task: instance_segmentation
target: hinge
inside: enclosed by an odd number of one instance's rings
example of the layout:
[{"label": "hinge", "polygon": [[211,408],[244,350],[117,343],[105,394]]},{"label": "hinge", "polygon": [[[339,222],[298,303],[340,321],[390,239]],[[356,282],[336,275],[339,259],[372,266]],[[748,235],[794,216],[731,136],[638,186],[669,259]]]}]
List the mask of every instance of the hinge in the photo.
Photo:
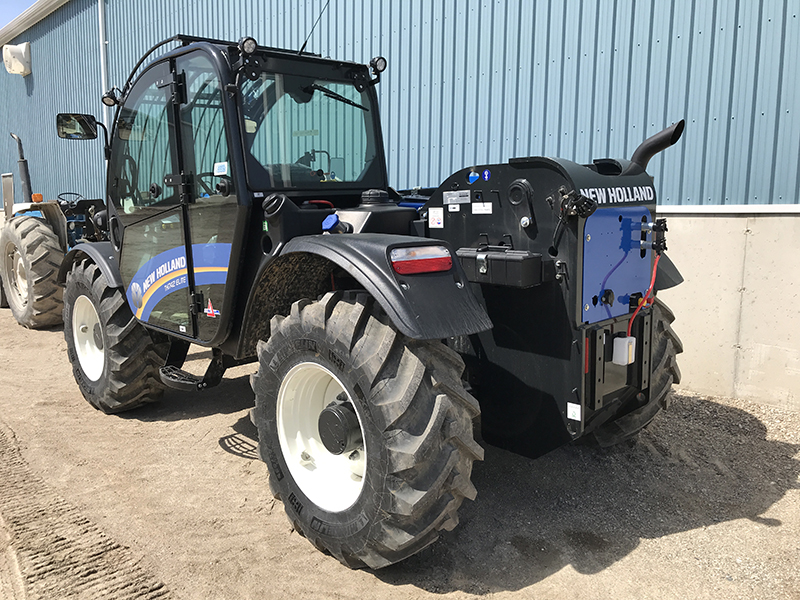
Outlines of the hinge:
[{"label": "hinge", "polygon": [[185,104],[187,101],[186,93],[185,78],[183,73],[177,74],[171,72],[170,76],[161,79],[156,82],[156,86],[160,89],[169,86],[170,101],[175,104]]},{"label": "hinge", "polygon": [[203,310],[204,302],[203,295],[200,291],[190,294],[189,301],[189,308],[190,312],[194,315],[198,315]]},{"label": "hinge", "polygon": [[167,174],[164,178],[164,185],[168,187],[174,187],[178,188],[178,192],[181,202],[188,204],[192,203],[194,199],[192,192],[192,178],[183,173],[178,174]]}]

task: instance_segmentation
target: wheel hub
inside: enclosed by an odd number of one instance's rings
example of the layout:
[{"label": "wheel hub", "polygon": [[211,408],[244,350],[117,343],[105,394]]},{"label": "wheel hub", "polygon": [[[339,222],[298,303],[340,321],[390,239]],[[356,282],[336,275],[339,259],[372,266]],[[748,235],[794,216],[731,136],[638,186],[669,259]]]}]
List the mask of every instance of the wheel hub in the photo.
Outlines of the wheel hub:
[{"label": "wheel hub", "polygon": [[358,418],[352,405],[348,403],[331,404],[320,413],[318,421],[318,427],[322,443],[329,452],[335,455],[340,455],[344,453],[351,453],[359,448],[363,443]]},{"label": "wheel hub", "polygon": [[367,459],[362,423],[341,380],[324,366],[314,362],[305,362],[294,366],[284,377],[278,393],[276,418],[280,448],[292,477],[305,495],[316,505],[329,512],[341,512],[354,504],[363,490]]}]

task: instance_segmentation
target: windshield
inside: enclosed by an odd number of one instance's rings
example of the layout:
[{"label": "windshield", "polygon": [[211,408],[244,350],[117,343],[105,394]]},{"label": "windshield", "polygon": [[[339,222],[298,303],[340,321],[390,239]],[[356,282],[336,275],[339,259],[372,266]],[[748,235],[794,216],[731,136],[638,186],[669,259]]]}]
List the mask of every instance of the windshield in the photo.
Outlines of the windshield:
[{"label": "windshield", "polygon": [[334,82],[303,76],[262,73],[258,79],[245,81],[241,84],[243,124],[249,184],[255,189],[320,188],[364,189],[382,186],[382,162],[376,159],[378,151],[374,127],[375,110],[369,93],[358,91],[352,83]]}]

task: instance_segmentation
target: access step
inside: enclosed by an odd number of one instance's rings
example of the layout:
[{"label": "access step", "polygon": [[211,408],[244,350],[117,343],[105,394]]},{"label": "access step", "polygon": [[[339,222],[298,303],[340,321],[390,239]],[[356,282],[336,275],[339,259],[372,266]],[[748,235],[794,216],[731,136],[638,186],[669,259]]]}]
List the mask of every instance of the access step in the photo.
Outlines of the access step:
[{"label": "access step", "polygon": [[187,372],[175,366],[168,365],[160,368],[159,372],[162,383],[168,387],[183,391],[194,391],[205,388],[204,378]]}]

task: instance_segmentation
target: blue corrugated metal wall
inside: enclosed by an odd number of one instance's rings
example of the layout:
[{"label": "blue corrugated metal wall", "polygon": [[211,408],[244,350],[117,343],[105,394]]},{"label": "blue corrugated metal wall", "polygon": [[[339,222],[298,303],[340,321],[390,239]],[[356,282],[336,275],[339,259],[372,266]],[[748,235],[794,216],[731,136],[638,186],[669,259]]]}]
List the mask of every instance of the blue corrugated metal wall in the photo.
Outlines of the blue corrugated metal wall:
[{"label": "blue corrugated metal wall", "polygon": [[[663,204],[729,204],[800,203],[800,84],[794,74],[800,50],[800,6],[788,0],[657,0],[647,3],[630,0],[460,0],[332,0],[307,48],[327,56],[365,62],[378,53],[387,57],[390,66],[379,86],[390,177],[393,186],[435,185],[456,169],[474,164],[500,162],[514,156],[557,155],[583,162],[603,156],[628,157],[642,139],[683,117],[688,123],[681,145],[654,158],[649,169],[657,178]],[[0,125],[27,136],[35,187],[51,195],[68,187],[100,192],[96,183],[98,155],[54,138],[51,116],[59,110],[86,110],[100,114],[96,1],[74,0],[14,41],[34,41],[34,74],[25,79],[0,72],[0,90],[12,106],[0,119]],[[130,68],[149,46],[178,32],[230,39],[249,33],[267,45],[299,48],[325,0],[214,1],[210,0],[107,0],[110,82],[121,86]],[[13,147],[0,144],[0,168],[7,172],[13,166]]]},{"label": "blue corrugated metal wall", "polygon": [[12,43],[31,42],[32,73],[25,77],[9,74],[0,65],[0,98],[4,99],[0,113],[0,171],[14,173],[16,200],[22,201],[16,145],[8,133],[13,132],[22,138],[31,173],[33,191],[43,193],[46,198],[54,198],[59,192],[72,191],[102,198],[104,171],[102,145],[93,141],[70,142],[56,137],[55,114],[59,112],[88,112],[100,115],[102,105],[98,101],[102,94],[99,65],[97,2],[93,0],[72,0],[16,38]]}]

